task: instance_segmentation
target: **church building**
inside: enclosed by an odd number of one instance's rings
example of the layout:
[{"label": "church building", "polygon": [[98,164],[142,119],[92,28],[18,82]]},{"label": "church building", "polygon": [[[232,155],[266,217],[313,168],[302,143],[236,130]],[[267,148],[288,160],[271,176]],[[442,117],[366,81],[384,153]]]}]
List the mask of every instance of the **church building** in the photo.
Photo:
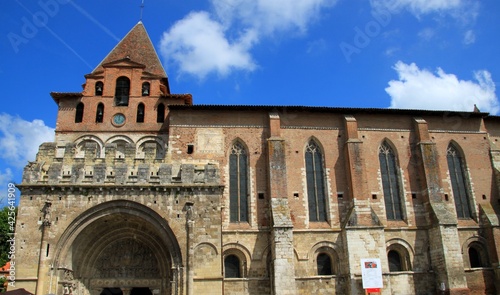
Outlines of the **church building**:
[{"label": "church building", "polygon": [[500,294],[500,118],[476,110],[472,112],[295,106],[195,105],[191,94],[172,94],[167,75],[143,24],[139,22],[85,79],[81,93],[52,92],[51,96],[58,107],[55,141],[41,144],[35,161],[25,167],[22,183],[16,185],[21,192],[16,229],[16,285],[38,295],[177,295],[220,294],[233,295],[366,294],[372,286],[378,294],[461,294]]}]

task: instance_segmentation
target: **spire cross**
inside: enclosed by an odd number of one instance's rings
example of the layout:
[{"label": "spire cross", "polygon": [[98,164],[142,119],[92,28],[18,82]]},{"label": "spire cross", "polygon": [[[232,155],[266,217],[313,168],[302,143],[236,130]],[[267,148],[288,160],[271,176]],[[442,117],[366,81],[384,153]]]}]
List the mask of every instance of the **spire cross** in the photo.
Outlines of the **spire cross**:
[{"label": "spire cross", "polygon": [[144,0],[142,0],[140,8],[141,8],[140,13],[140,21],[142,21],[143,12],[144,6]]}]

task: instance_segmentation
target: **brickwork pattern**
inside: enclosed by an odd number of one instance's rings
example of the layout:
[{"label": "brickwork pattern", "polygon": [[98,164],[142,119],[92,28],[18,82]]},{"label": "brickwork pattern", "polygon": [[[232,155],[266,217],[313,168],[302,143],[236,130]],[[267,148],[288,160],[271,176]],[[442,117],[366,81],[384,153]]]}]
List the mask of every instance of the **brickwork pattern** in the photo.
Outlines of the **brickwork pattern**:
[{"label": "brickwork pattern", "polygon": [[[20,188],[22,194],[17,225],[16,286],[38,294],[99,295],[103,288],[121,288],[128,293],[133,287],[148,287],[156,294],[242,294],[363,294],[360,258],[381,258],[384,287],[381,294],[498,294],[500,287],[500,144],[500,119],[481,113],[457,113],[425,111],[256,106],[195,106],[190,94],[171,94],[167,78],[142,23],[137,25],[86,80],[82,93],[51,93],[59,108],[55,142],[41,145],[36,160],[26,166]],[[306,145],[313,138],[322,149],[327,203],[327,222],[309,222],[304,156]],[[248,194],[249,222],[229,221],[229,149],[237,139],[248,151]],[[391,145],[396,156],[404,217],[400,220],[387,220],[378,153],[383,141]],[[465,160],[467,184],[473,218],[457,219],[445,152],[451,141],[458,146]],[[117,80],[122,75],[130,79],[129,106],[116,106],[113,99]],[[224,257],[235,254],[240,262],[240,278],[225,278]],[[143,247],[142,255],[154,255],[157,263],[150,262],[150,268],[131,265],[130,251]],[[331,259],[331,275],[318,275],[317,256],[326,253]],[[390,271],[388,251],[397,251],[402,261],[400,271]],[[131,246],[121,252],[124,259],[113,258],[106,246],[121,243]],[[479,245],[481,267],[471,267],[470,245]],[[122,271],[97,272],[96,267],[105,260]],[[156,122],[156,110],[161,102],[166,106],[164,122]],[[75,124],[75,114],[78,103],[84,103],[83,121]],[[103,123],[95,123],[98,103],[104,103]],[[144,123],[136,120],[138,103],[145,105]],[[150,96],[141,96],[142,82],[151,83]],[[126,117],[122,125],[112,121],[118,112]],[[103,81],[103,94],[95,95],[95,84]],[[157,268],[159,275],[143,278]]]}]

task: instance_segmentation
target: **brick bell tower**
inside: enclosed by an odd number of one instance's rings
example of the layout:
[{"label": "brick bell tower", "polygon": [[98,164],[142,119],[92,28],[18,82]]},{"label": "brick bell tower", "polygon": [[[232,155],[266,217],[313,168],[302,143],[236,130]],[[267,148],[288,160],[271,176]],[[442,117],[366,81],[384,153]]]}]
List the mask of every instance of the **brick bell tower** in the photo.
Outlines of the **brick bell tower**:
[{"label": "brick bell tower", "polygon": [[[192,96],[188,94],[171,94],[167,75],[162,65],[142,22],[138,22],[90,74],[85,75],[86,80],[81,93],[66,93],[52,92],[51,95],[59,107],[56,129],[56,141],[66,140],[67,135],[71,137],[90,132],[126,132],[155,132],[167,130],[166,119],[169,104],[192,104]],[[74,138],[69,138],[70,143]]]},{"label": "brick bell tower", "polygon": [[[58,112],[55,141],[41,144],[36,160],[25,166],[22,183],[18,185],[21,194],[16,235],[23,245],[16,254],[17,288],[24,288],[36,294],[91,294],[193,294],[192,244],[200,243],[189,229],[196,222],[201,224],[202,238],[221,250],[220,203],[222,192],[217,165],[207,161],[197,161],[195,178],[195,163],[172,160],[169,139],[169,105],[192,105],[191,94],[171,94],[165,71],[143,24],[139,21],[86,78],[82,92],[52,92],[51,96],[58,105]],[[195,207],[212,209],[203,211],[206,216],[191,214]],[[221,274],[220,260],[214,259],[212,269]],[[205,219],[220,225],[215,229],[203,224]],[[214,284],[221,288],[221,279],[219,274]]]}]

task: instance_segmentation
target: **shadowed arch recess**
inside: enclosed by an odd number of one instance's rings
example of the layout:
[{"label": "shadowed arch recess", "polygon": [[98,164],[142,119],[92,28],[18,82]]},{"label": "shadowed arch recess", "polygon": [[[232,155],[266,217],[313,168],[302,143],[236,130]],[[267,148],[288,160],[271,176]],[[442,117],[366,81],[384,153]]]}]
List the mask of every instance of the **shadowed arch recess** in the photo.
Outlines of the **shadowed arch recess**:
[{"label": "shadowed arch recess", "polygon": [[[54,266],[72,269],[74,278],[87,288],[93,287],[104,279],[111,279],[117,282],[127,279],[148,279],[156,286],[151,286],[165,291],[181,287],[182,283],[180,278],[183,274],[175,273],[175,269],[182,269],[182,258],[180,248],[176,238],[167,221],[154,211],[143,205],[132,201],[118,200],[100,204],[84,212],[70,224],[62,236],[56,250]],[[101,287],[110,288],[117,286],[109,285]],[[150,287],[150,286],[133,286],[129,287]]]}]

